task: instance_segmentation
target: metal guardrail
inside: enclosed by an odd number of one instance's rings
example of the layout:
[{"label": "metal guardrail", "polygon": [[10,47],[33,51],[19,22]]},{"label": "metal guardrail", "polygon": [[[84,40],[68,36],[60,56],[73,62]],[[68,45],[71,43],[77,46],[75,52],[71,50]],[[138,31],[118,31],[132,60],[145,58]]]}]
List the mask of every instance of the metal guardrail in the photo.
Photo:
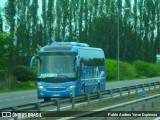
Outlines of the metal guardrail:
[{"label": "metal guardrail", "polygon": [[60,111],[61,105],[63,103],[69,102],[72,103],[72,109],[73,111],[77,102],[83,102],[85,101],[89,103],[93,100],[97,99],[102,100],[102,97],[106,95],[109,95],[111,100],[112,98],[113,100],[113,94],[119,94],[120,98],[121,97],[124,95],[121,93],[126,92],[128,92],[128,96],[130,96],[131,92],[131,91],[135,90],[135,94],[138,94],[138,90],[140,89],[144,89],[148,88],[148,90],[151,90],[151,86],[153,88],[154,86],[154,90],[156,90],[158,85],[160,89],[160,82],[154,82],[152,83],[148,83],[136,85],[119,88],[116,88],[112,89],[97,93],[90,94],[74,97],[62,99],[58,99],[45,102],[36,102],[23,105],[15,106],[14,107],[0,108],[0,111],[9,111],[13,112],[24,111],[35,111],[40,112],[42,108],[49,106],[55,106],[57,107],[57,111]]}]

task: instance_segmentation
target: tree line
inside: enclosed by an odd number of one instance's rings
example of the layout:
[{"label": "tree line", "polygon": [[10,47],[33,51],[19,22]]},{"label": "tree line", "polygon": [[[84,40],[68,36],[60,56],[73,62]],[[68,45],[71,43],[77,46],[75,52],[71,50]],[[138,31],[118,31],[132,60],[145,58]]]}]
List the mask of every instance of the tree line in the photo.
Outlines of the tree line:
[{"label": "tree line", "polygon": [[[120,45],[119,43],[120,51],[120,60],[130,62],[137,60],[143,60],[149,62],[155,62],[156,58],[156,54],[160,52],[159,42],[159,18],[160,0],[42,0],[42,4],[37,0],[7,0],[4,7],[0,9],[0,31],[4,33],[3,26],[4,24],[9,27],[9,33],[12,37],[11,43],[12,47],[10,55],[10,60],[19,64],[23,64],[28,65],[30,58],[37,50],[37,46],[44,46],[56,41],[65,41],[84,42],[89,44],[90,46],[104,48],[106,58],[117,59],[117,38],[119,37]],[[119,24],[119,35],[117,30]],[[40,10],[43,13],[39,13]]]}]

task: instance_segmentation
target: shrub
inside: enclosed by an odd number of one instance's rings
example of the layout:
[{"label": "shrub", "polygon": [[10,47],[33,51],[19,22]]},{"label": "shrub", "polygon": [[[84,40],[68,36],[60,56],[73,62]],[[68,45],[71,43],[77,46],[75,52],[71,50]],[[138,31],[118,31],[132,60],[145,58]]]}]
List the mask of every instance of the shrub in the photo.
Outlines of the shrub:
[{"label": "shrub", "polygon": [[124,80],[133,79],[137,77],[137,75],[136,70],[134,66],[128,63],[124,62],[120,62],[120,80]]},{"label": "shrub", "polygon": [[2,69],[4,70],[0,69],[0,90],[2,90],[7,89],[11,87],[17,83],[16,78],[11,74],[11,70],[10,72],[7,68]]},{"label": "shrub", "polygon": [[109,80],[113,80],[117,79],[117,71],[118,73],[117,68],[117,61],[115,60],[106,59],[105,63],[106,61],[106,71],[107,79]]},{"label": "shrub", "polygon": [[136,60],[138,61],[133,62],[134,67],[135,66],[137,73],[137,74],[139,78],[147,76],[145,77],[152,77],[160,75],[160,66],[159,66],[155,64],[148,63],[140,60]]},{"label": "shrub", "polygon": [[2,77],[3,76],[7,76],[11,75],[10,71],[6,69],[0,69],[0,76]]},{"label": "shrub", "polygon": [[[136,78],[137,75],[136,70],[134,66],[129,64],[129,63],[124,62],[120,62],[119,66],[120,70],[120,80],[132,79]],[[118,61],[114,60],[107,59],[106,62],[106,67],[107,79],[112,80],[117,80],[118,66],[117,62]]]},{"label": "shrub", "polygon": [[8,90],[14,91],[16,91],[29,90],[36,89],[36,81],[29,81],[25,82],[19,82],[15,85]]},{"label": "shrub", "polygon": [[36,78],[36,73],[29,68],[30,67],[24,66],[16,66],[13,70],[13,75],[16,77],[18,81],[22,81],[25,82],[23,81],[35,80]]},{"label": "shrub", "polygon": [[160,75],[160,66],[158,66],[155,64],[149,64],[149,77],[153,77],[158,76]]}]

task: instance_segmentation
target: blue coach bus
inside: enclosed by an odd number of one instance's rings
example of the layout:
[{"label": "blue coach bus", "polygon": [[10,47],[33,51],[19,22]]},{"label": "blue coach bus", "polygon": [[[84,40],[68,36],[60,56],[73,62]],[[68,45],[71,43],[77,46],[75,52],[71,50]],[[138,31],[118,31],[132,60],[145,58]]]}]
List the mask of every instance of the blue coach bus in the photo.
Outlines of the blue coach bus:
[{"label": "blue coach bus", "polygon": [[39,99],[43,99],[46,101],[51,99],[52,98],[76,96],[84,94],[92,93],[105,90],[106,75],[105,64],[105,58],[104,53],[102,49],[98,48],[89,47],[89,45],[84,43],[68,42],[55,42],[50,45],[42,48],[38,51],[38,56],[33,56],[30,63],[30,67],[33,67],[34,61],[34,59],[38,59],[37,88],[37,94]]}]

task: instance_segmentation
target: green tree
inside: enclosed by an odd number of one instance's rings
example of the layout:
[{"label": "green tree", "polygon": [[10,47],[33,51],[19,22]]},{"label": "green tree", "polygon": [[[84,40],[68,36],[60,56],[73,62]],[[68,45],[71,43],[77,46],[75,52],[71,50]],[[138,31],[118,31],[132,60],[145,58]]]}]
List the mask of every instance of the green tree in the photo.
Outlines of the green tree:
[{"label": "green tree", "polygon": [[82,26],[83,14],[83,10],[84,12],[83,8],[84,4],[84,0],[80,0],[80,6],[79,19],[79,42],[81,42],[82,38]]},{"label": "green tree", "polygon": [[32,1],[30,8],[31,6],[30,10],[31,8],[30,15],[31,19],[30,17],[31,21],[31,29],[32,33],[31,31],[32,46],[32,54],[35,52],[38,41],[39,41],[38,38],[39,35],[37,34],[38,30],[38,24],[39,20],[38,15],[38,0],[33,0],[35,1]]},{"label": "green tree", "polygon": [[48,38],[48,42],[51,43],[53,38],[53,28],[54,18],[53,14],[54,16],[54,1],[53,0],[49,0],[48,3],[47,17],[47,22],[48,36],[49,34]]},{"label": "green tree", "polygon": [[[39,18],[38,11],[38,0],[26,1],[28,0],[8,0],[5,5],[4,14],[6,21],[6,25],[10,27],[10,34],[11,32],[15,33],[14,37],[15,41],[16,54],[14,55],[18,64],[20,60],[20,64],[28,63],[22,59],[26,56],[31,56],[35,51],[37,44],[43,46],[47,44],[52,42],[52,40],[59,41],[72,41],[83,42],[87,43],[91,46],[103,48],[105,52],[106,58],[117,59],[117,36],[119,36],[120,40],[120,60],[131,62],[137,59],[154,62],[156,53],[160,50],[159,37],[159,10],[160,6],[158,0],[153,1],[135,0],[132,2],[129,0],[115,0],[117,1],[111,0],[54,0],[56,1],[48,0],[42,0],[42,13]],[[117,35],[118,16],[120,17],[119,26],[119,35]],[[0,12],[0,29],[2,32],[2,18]],[[123,7],[128,8],[131,10],[124,10]],[[64,39],[67,35],[68,39]]]},{"label": "green tree", "polygon": [[105,0],[101,0],[100,2],[99,13],[101,17],[104,13],[104,9],[105,7],[104,6]]},{"label": "green tree", "polygon": [[84,38],[82,40],[84,39],[85,40],[81,42],[87,42],[88,38],[87,40],[88,27],[88,0],[86,0],[85,3],[85,11],[84,9],[85,13],[84,12],[85,16],[85,25],[84,34]]},{"label": "green tree", "polygon": [[142,59],[142,54],[143,56],[142,51],[142,43],[140,33],[141,32],[140,28],[138,24],[140,22],[142,22],[140,19],[141,16],[138,16],[138,1],[136,0],[134,2],[133,13],[134,25],[133,23],[134,31],[133,29],[134,35],[133,40],[134,38],[135,42],[134,59]]},{"label": "green tree", "polygon": [[156,52],[154,46],[155,48],[155,40],[156,36],[155,36],[154,32],[156,25],[156,21],[155,23],[156,17],[156,9],[155,8],[156,4],[152,1],[151,0],[149,4],[150,6],[150,10],[151,16],[150,21],[151,25],[150,23],[150,29],[149,27],[150,31],[150,60],[148,61],[152,62],[156,62],[155,61]]},{"label": "green tree", "polygon": [[47,23],[47,14],[46,10],[47,12],[46,8],[47,10],[46,5],[46,0],[42,0],[42,21],[43,31],[42,29],[43,34],[43,38],[41,42],[42,47],[43,46],[47,44],[47,31],[46,33],[47,29],[46,25]]},{"label": "green tree", "polygon": [[15,3],[16,5],[16,0],[8,0],[5,5],[5,9],[4,7],[5,11],[5,16],[7,23],[10,27],[10,33],[13,33],[15,28],[15,21],[16,11],[16,7]]},{"label": "green tree", "polygon": [[138,58],[136,59],[144,60],[144,53],[143,44],[144,46],[143,38],[144,32],[143,25],[144,27],[143,20],[143,12],[144,6],[143,8],[144,4],[143,5],[144,1],[145,0],[138,0],[137,5],[138,3],[138,7],[139,17],[138,15],[139,21],[139,25],[140,23],[138,32],[139,34],[139,43],[138,41],[139,48],[137,54],[139,54]]},{"label": "green tree", "polygon": [[3,32],[3,20],[1,11],[1,7],[0,9],[0,32]]},{"label": "green tree", "polygon": [[159,33],[159,21],[158,23],[159,19],[159,17],[160,11],[159,13],[160,8],[160,4],[158,0],[156,0],[155,3],[156,9],[155,7],[156,11],[156,14],[157,12],[156,17],[157,22],[156,27],[156,31],[157,35],[155,39],[156,40],[155,43],[155,51],[154,49],[155,53],[160,54],[160,46]]},{"label": "green tree", "polygon": [[76,41],[78,41],[79,37],[78,39],[78,18],[77,14],[79,14],[79,5],[77,1],[78,0],[74,0],[72,1],[74,6],[73,7],[73,20],[74,24],[73,29],[73,39]]},{"label": "green tree", "polygon": [[[37,32],[38,36],[37,40],[38,39],[37,45],[41,45],[39,46],[43,45],[43,27],[41,23],[38,25]],[[36,49],[35,52],[37,52]]]},{"label": "green tree", "polygon": [[18,65],[18,63],[20,64],[24,64],[25,61],[22,60],[24,56],[25,53],[26,55],[26,49],[30,49],[28,48],[26,48],[26,44],[27,44],[31,43],[27,40],[26,33],[26,24],[28,21],[26,19],[26,14],[27,8],[26,4],[27,6],[27,1],[23,0],[16,0],[16,6],[17,16],[16,14],[17,18],[16,31],[16,50],[15,57]]},{"label": "green tree", "polygon": [[111,13],[114,8],[112,9],[111,10],[111,5],[112,7],[115,2],[112,0],[107,0],[105,1],[105,5],[106,13],[107,15]]},{"label": "green tree", "polygon": [[73,27],[72,23],[73,19],[73,10],[74,2],[72,0],[70,3],[68,17],[69,15],[69,39],[67,40],[72,41],[73,41]]},{"label": "green tree", "polygon": [[26,55],[29,56],[31,56],[32,55],[30,41],[31,43],[31,28],[30,15],[31,8],[30,5],[30,1],[27,1],[26,6],[26,12],[27,10],[25,17],[26,15],[26,21],[25,19],[26,23],[25,36],[25,42],[26,40],[25,44],[25,48],[23,49],[27,49],[24,51],[26,51]]},{"label": "green tree", "polygon": [[57,23],[56,27],[56,31],[55,35],[56,41],[62,41],[61,38],[62,40],[61,36],[62,32],[61,34],[61,30],[62,16],[62,9],[61,5],[63,1],[61,0],[57,0],[56,9],[56,13],[57,17],[56,22],[57,20],[56,24]]},{"label": "green tree", "polygon": [[133,34],[131,22],[131,14],[133,14],[129,11],[132,11],[127,9],[131,9],[131,5],[130,0],[125,0],[124,14],[124,18],[123,16],[121,23],[124,24],[120,27],[122,28],[120,32],[120,43],[121,55],[120,59],[125,61],[132,62],[135,56],[134,53],[135,48],[136,44],[135,44],[136,42],[133,36],[134,36]]},{"label": "green tree", "polygon": [[9,57],[10,53],[11,53],[13,48],[13,44],[11,43],[13,43],[12,39],[13,41],[13,36],[10,34],[0,32],[0,59],[1,57],[0,62],[0,69],[3,69],[10,66],[11,60],[9,64],[9,61],[10,60]]},{"label": "green tree", "polygon": [[67,29],[67,24],[69,9],[69,0],[63,0],[62,5],[62,41],[65,41],[66,33],[67,31],[66,27]]},{"label": "green tree", "polygon": [[94,7],[94,17],[97,17],[98,16],[98,12],[99,8],[98,10],[99,3],[99,0],[95,0],[93,1]]},{"label": "green tree", "polygon": [[[87,40],[90,45],[91,42],[93,41],[91,41],[93,37],[92,30],[93,30],[92,27],[93,13],[93,7],[94,9],[93,4],[93,0],[89,0],[88,9],[89,12],[87,13],[89,14],[88,19],[88,40]],[[91,43],[91,45],[92,45],[92,44]]]}]

